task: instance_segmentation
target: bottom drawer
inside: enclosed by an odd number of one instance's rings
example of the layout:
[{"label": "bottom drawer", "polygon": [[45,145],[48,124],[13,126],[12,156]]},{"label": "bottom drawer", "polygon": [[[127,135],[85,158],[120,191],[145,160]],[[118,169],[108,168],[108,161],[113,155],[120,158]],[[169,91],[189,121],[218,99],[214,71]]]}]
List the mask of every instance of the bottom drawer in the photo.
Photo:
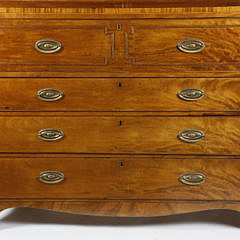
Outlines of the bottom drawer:
[{"label": "bottom drawer", "polygon": [[[64,198],[95,199],[154,199],[203,200],[240,200],[240,160],[236,159],[176,159],[138,157],[138,158],[56,158],[18,158],[0,159],[0,166],[1,171],[0,178],[0,198],[49,198],[53,199]],[[196,172],[201,174],[206,177],[206,181],[198,185],[190,185],[183,183],[179,180],[180,175],[189,172]],[[39,180],[39,175],[46,171],[56,171],[64,174],[64,179],[57,183],[47,184]],[[55,177],[55,173],[51,174],[47,173],[42,179],[52,182]],[[203,181],[203,179],[193,177],[192,179],[186,178],[182,180],[193,182]]]}]

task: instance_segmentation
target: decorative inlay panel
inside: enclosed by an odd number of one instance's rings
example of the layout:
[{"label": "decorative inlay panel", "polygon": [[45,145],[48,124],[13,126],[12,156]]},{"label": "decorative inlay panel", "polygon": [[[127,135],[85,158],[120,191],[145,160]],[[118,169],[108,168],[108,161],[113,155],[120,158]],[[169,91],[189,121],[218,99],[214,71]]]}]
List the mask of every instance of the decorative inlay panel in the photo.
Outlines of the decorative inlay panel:
[{"label": "decorative inlay panel", "polygon": [[[0,28],[0,39],[1,43],[0,48],[0,71],[8,70],[19,71],[72,71],[91,70],[92,68],[105,67],[110,64],[109,60],[114,59],[115,38],[113,33],[115,32],[109,31],[109,26],[103,24],[105,23],[96,23],[89,21],[79,22],[72,26],[58,21],[58,25],[54,25],[53,22],[46,22],[46,25],[33,25],[34,21],[31,25],[26,20],[21,26],[1,25]],[[52,42],[54,41],[60,43],[62,47],[55,51],[41,51],[36,47],[36,43],[47,40]],[[48,47],[45,43],[44,47]]]},{"label": "decorative inlay panel", "polygon": [[[214,25],[213,22],[207,26],[196,25],[193,20],[191,24],[185,20],[176,20],[176,24],[171,24],[170,20],[149,20],[144,22],[135,20],[129,23],[129,31],[125,31],[125,59],[130,61],[133,70],[135,71],[141,68],[135,68],[138,66],[148,66],[147,71],[163,71],[164,69],[168,70],[183,71],[196,71],[205,70],[212,71],[223,68],[223,66],[227,66],[224,70],[228,70],[229,66],[233,66],[233,69],[238,67],[240,64],[240,51],[238,51],[238,41],[235,40],[240,36],[240,30],[239,25]],[[189,50],[186,50],[187,43]],[[181,46],[184,42],[184,48]],[[191,39],[192,44],[189,43]]]}]

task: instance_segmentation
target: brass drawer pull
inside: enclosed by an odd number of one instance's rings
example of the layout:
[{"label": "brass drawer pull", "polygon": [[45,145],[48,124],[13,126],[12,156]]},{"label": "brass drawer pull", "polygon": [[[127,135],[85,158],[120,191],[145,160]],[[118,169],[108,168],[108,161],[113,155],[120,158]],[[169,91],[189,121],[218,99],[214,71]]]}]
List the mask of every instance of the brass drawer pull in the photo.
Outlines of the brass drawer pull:
[{"label": "brass drawer pull", "polygon": [[204,97],[205,94],[204,91],[201,90],[196,88],[186,88],[179,91],[178,96],[180,98],[183,100],[190,101],[195,101],[200,99]]},{"label": "brass drawer pull", "polygon": [[61,50],[62,47],[60,42],[59,42],[55,40],[47,39],[43,39],[38,41],[35,43],[35,46],[36,50],[42,53],[55,53]]},{"label": "brass drawer pull", "polygon": [[51,88],[44,88],[46,89],[41,89],[37,92],[37,96],[40,100],[45,101],[56,101],[60,99],[64,96],[63,92],[57,89]]},{"label": "brass drawer pull", "polygon": [[203,41],[195,39],[184,39],[186,40],[182,40],[178,45],[178,49],[183,52],[186,53],[197,53],[202,51],[205,47],[205,45]]},{"label": "brass drawer pull", "polygon": [[47,141],[55,141],[59,140],[64,137],[64,133],[61,130],[49,128],[50,129],[43,129],[39,131],[38,136],[41,139]]},{"label": "brass drawer pull", "polygon": [[45,171],[41,173],[40,172],[39,179],[40,181],[44,183],[51,184],[59,183],[60,182],[64,180],[64,174],[60,172],[54,171]]},{"label": "brass drawer pull", "polygon": [[184,173],[180,176],[179,180],[183,183],[189,185],[198,185],[204,183],[206,180],[206,178],[204,174],[195,172],[186,172],[188,173]]},{"label": "brass drawer pull", "polygon": [[204,132],[200,130],[190,129],[186,129],[188,130],[184,130],[180,132],[178,136],[179,138],[180,139],[185,142],[192,143],[197,142],[203,139],[205,136]]}]

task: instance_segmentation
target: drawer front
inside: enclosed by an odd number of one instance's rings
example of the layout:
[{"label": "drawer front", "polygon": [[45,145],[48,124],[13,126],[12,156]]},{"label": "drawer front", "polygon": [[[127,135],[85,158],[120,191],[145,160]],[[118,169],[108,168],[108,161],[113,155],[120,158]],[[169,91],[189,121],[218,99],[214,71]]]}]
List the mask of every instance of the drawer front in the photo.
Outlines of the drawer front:
[{"label": "drawer front", "polygon": [[178,154],[230,154],[228,155],[240,154],[240,117],[132,117],[77,117],[79,116],[67,117],[62,116],[56,117],[21,117],[15,116],[9,117],[0,117],[0,152],[16,152],[63,153],[127,153]]},{"label": "drawer front", "polygon": [[[128,199],[164,199],[193,200],[240,200],[239,180],[240,170],[240,164],[239,159],[232,160],[228,159],[159,159],[143,158],[135,159],[131,158],[119,159],[110,158],[106,159],[77,158],[73,159],[67,158],[52,158],[40,159],[42,158],[12,159],[0,159],[1,170],[0,181],[1,194],[0,192],[0,198],[72,198],[111,199],[115,198]],[[189,172],[200,174],[205,177],[205,181],[197,185],[191,185],[185,184],[180,181],[180,176]],[[64,179],[61,182],[48,184],[39,180],[39,176],[46,172],[53,171],[63,175]]]},{"label": "drawer front", "polygon": [[109,31],[109,21],[66,21],[56,20],[43,21],[35,20],[27,20],[18,22],[14,20],[10,21],[2,20],[0,30],[0,70],[5,71],[65,71],[86,70],[108,68],[109,61],[114,57],[114,33]]},{"label": "drawer front", "polygon": [[233,78],[228,79],[200,78],[182,79],[184,78],[152,78],[104,79],[100,78],[64,79],[44,79],[32,78],[16,79],[2,78],[0,81],[0,110],[39,111],[240,111],[240,98],[239,94],[240,86],[240,80]]},{"label": "drawer front", "polygon": [[238,41],[240,34],[239,21],[231,19],[229,21],[213,20],[200,20],[181,19],[177,20],[152,20],[146,21],[138,20],[129,22],[128,26],[129,30],[125,32],[125,56],[131,64],[133,70],[155,71],[160,72],[169,71],[219,71],[231,71],[235,69],[239,69],[240,55],[240,51],[238,45]]},{"label": "drawer front", "polygon": [[133,72],[155,73],[162,72],[192,72],[239,71],[240,53],[238,42],[240,34],[239,19],[180,19],[172,20],[168,19],[150,20],[68,20],[51,20],[1,20],[0,33],[0,71],[7,72],[64,72],[72,73],[81,72],[87,75],[96,72],[102,73],[109,77],[109,73],[115,74]]}]

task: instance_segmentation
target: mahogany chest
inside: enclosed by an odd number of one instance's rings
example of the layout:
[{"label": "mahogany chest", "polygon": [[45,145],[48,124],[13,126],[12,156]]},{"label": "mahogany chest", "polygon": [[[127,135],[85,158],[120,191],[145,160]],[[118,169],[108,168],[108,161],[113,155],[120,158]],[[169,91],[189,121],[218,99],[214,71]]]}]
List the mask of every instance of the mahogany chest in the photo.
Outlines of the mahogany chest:
[{"label": "mahogany chest", "polygon": [[95,1],[73,0],[9,0],[0,2],[0,195],[0,210],[11,207],[32,207],[83,214],[113,216],[157,216],[212,209],[225,209],[240,210],[240,46],[240,4],[236,1],[217,0],[213,1],[159,0],[150,1],[132,0],[99,0]]}]

